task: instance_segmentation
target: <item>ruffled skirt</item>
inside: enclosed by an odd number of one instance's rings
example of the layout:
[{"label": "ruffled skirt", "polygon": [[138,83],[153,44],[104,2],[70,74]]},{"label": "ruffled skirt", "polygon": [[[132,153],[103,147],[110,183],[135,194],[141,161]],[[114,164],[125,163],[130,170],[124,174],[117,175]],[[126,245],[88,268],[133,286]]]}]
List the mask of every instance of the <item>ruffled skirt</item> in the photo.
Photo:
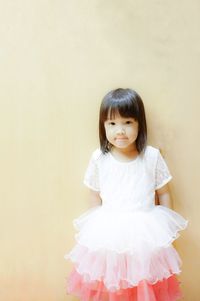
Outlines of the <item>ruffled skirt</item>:
[{"label": "ruffled skirt", "polygon": [[104,206],[100,206],[88,211],[74,221],[74,225],[78,231],[76,237],[77,243],[69,254],[64,255],[66,259],[70,259],[74,264],[74,269],[68,278],[67,285],[67,292],[78,297],[82,301],[174,301],[181,298],[180,284],[176,277],[181,271],[181,260],[172,243],[179,235],[179,231],[185,229],[187,225],[187,221],[180,215],[174,211],[163,206],[156,206],[151,209],[147,210],[124,211],[104,208]]}]

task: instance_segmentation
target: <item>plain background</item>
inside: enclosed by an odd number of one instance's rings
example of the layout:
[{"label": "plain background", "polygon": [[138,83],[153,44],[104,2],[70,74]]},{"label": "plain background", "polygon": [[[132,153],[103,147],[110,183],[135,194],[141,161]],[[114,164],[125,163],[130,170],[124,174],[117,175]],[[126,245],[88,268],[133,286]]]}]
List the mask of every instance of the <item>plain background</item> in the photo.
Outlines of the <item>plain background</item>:
[{"label": "plain background", "polygon": [[0,229],[0,301],[73,301],[77,299],[65,295],[65,280],[71,268],[70,263],[64,260],[64,254],[68,252],[73,245],[75,232],[72,225],[72,220],[88,208],[87,191],[81,182],[91,153],[98,145],[98,112],[101,99],[109,90],[120,87],[136,89],[144,101],[147,114],[149,133],[149,144],[160,147],[174,178],[170,185],[173,200],[173,208],[189,220],[189,227],[174,244],[183,260],[182,272],[180,278],[186,301],[199,301],[200,262],[199,201],[199,143],[200,132],[199,119],[200,105],[199,101],[200,55],[200,2],[196,0],[189,1],[129,0],[96,0],[92,1],[80,0],[16,0],[4,1],[0,0],[0,7],[0,157],[0,194],[1,206]]}]

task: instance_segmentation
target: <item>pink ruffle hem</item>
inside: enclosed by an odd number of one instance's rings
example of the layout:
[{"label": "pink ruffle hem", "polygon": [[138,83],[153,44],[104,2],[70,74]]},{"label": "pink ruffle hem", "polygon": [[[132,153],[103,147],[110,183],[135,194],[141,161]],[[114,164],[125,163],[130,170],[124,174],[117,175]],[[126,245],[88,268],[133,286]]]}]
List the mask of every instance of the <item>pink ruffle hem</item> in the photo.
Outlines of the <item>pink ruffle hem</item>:
[{"label": "pink ruffle hem", "polygon": [[177,279],[175,275],[171,275],[170,277],[166,278],[161,281],[158,281],[154,284],[152,284],[146,280],[140,281],[137,286],[135,286],[125,289],[120,289],[114,292],[112,292],[107,289],[102,281],[85,282],[80,274],[74,269],[70,275],[68,279],[67,288],[67,293],[78,297],[82,301],[138,301],[175,301],[182,297],[180,287],[180,283]]}]

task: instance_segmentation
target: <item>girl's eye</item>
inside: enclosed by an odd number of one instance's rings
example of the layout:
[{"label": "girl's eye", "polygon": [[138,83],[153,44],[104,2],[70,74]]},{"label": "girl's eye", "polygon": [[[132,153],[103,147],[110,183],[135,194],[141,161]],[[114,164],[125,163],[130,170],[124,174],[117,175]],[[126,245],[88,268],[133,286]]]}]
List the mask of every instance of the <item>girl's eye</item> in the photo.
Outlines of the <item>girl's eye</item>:
[{"label": "girl's eye", "polygon": [[115,122],[111,122],[108,124],[112,125],[115,125]]},{"label": "girl's eye", "polygon": [[126,121],[126,124],[132,124],[132,121]]}]

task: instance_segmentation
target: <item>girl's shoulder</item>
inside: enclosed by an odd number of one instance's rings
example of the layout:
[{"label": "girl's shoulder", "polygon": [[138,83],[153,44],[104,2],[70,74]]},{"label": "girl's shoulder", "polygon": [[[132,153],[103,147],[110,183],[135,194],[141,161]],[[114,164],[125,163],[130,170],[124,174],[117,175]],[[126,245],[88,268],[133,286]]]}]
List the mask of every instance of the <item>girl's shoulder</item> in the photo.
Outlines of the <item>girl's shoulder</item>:
[{"label": "girl's shoulder", "polygon": [[145,151],[146,153],[151,154],[157,154],[159,151],[159,149],[150,145],[147,145]]},{"label": "girl's shoulder", "polygon": [[97,161],[101,158],[103,154],[100,148],[95,149],[92,153],[91,158],[91,159],[95,161]]},{"label": "girl's shoulder", "polygon": [[153,159],[151,160],[156,160],[160,152],[161,151],[157,148],[150,145],[147,145],[145,150],[144,155],[145,159],[149,159],[149,160]]}]

